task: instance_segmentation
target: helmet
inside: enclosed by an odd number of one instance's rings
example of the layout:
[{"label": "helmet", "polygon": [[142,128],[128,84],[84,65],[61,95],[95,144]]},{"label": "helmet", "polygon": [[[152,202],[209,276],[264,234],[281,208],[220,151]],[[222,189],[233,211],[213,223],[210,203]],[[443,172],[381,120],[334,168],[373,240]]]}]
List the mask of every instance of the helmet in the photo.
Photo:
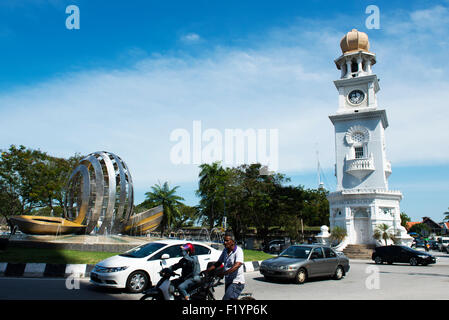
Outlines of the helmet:
[{"label": "helmet", "polygon": [[182,249],[187,251],[188,252],[192,255],[196,252],[195,251],[194,246],[190,243],[186,243],[186,244],[182,246]]}]

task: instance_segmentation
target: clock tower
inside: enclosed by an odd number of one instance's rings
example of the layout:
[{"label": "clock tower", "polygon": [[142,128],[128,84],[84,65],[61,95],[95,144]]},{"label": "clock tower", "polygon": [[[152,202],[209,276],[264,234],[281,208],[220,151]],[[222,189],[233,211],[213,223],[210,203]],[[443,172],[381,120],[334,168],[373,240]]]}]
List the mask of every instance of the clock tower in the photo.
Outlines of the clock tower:
[{"label": "clock tower", "polygon": [[328,197],[330,208],[330,225],[331,231],[336,225],[347,230],[346,244],[381,244],[374,239],[374,231],[379,224],[386,224],[390,226],[389,231],[396,237],[396,242],[407,245],[411,244],[412,239],[401,225],[399,204],[402,198],[401,192],[388,189],[388,178],[392,172],[391,165],[386,156],[385,130],[389,127],[386,111],[378,107],[377,94],[380,90],[378,76],[371,70],[376,61],[376,55],[370,51],[368,36],[364,33],[353,29],[344,36],[340,43],[342,55],[335,60],[336,67],[341,71],[340,79],[334,81],[339,95],[337,112],[329,117],[335,127],[335,149],[336,155],[335,174],[337,181],[337,186],[335,192],[330,193]]}]

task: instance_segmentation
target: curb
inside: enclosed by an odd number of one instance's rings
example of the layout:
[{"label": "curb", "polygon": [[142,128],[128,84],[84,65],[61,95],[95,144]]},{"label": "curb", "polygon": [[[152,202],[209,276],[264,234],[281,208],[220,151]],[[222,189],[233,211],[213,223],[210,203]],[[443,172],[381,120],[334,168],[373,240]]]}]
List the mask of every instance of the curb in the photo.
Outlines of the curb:
[{"label": "curb", "polygon": [[53,277],[66,277],[70,276],[81,277],[89,277],[91,271],[94,267],[94,265],[86,264],[57,264],[35,263],[0,263],[0,277],[26,277],[30,278]]},{"label": "curb", "polygon": [[[71,276],[82,278],[90,278],[90,273],[93,269],[95,265],[87,264],[57,264],[35,263],[0,263],[0,277],[24,277],[31,278],[56,277],[65,278]],[[249,272],[258,271],[262,261],[254,261],[250,262],[244,262],[244,272]]]}]

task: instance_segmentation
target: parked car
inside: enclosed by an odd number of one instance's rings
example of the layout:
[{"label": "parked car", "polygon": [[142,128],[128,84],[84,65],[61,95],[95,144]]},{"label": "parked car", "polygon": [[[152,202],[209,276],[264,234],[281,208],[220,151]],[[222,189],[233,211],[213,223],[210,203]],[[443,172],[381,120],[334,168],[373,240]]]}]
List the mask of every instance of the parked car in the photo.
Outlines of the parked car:
[{"label": "parked car", "polygon": [[[90,282],[96,285],[108,287],[121,288],[125,288],[134,293],[142,292],[147,287],[157,283],[160,278],[159,272],[161,269],[161,260],[165,260],[164,267],[168,267],[178,262],[182,257],[180,246],[188,241],[176,240],[163,240],[148,243],[132,249],[122,254],[117,255],[104,260],[96,264],[90,275]],[[201,270],[205,270],[209,261],[217,261],[221,252],[201,242],[189,241],[194,245],[195,253],[199,259]]]},{"label": "parked car", "polygon": [[318,245],[293,245],[283,251],[276,257],[262,261],[259,271],[268,280],[272,278],[282,278],[291,279],[300,284],[304,283],[308,278],[324,276],[332,276],[338,280],[344,277],[350,269],[349,260],[346,256],[337,254],[334,250],[329,247]]},{"label": "parked car", "polygon": [[285,240],[281,239],[277,239],[269,242],[265,247],[265,251],[267,252],[274,253],[278,253],[284,250],[287,246],[287,244]]},{"label": "parked car", "polygon": [[391,245],[387,246],[376,247],[372,255],[372,260],[374,260],[376,264],[381,264],[385,262],[389,264],[398,263],[408,263],[413,266],[415,266],[419,264],[424,265],[432,264],[436,263],[436,258],[430,254],[422,251],[418,251],[413,249],[406,246]]},{"label": "parked car", "polygon": [[449,253],[448,244],[449,246],[449,237],[440,237],[437,239],[438,245],[438,249],[440,252],[444,252]]},{"label": "parked car", "polygon": [[429,241],[430,249],[433,250],[439,250],[438,242],[435,240],[429,240],[428,243]]},{"label": "parked car", "polygon": [[425,242],[423,240],[419,239],[415,239],[412,243],[411,247],[414,248],[425,248]]}]

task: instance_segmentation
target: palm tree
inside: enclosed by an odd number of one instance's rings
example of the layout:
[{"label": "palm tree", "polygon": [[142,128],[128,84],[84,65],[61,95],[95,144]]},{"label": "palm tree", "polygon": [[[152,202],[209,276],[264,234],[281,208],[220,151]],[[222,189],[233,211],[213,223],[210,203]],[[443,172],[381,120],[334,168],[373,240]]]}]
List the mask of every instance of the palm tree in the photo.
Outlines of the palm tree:
[{"label": "palm tree", "polygon": [[151,187],[153,191],[145,193],[146,199],[150,201],[156,205],[162,205],[164,214],[162,220],[160,224],[161,232],[161,237],[166,229],[170,228],[176,216],[179,215],[179,210],[178,206],[182,204],[183,198],[175,194],[179,186],[175,186],[174,188],[170,188],[168,182],[165,182],[163,185],[157,184]]},{"label": "palm tree", "polygon": [[335,226],[331,232],[331,234],[330,239],[339,243],[343,241],[347,235],[347,233],[346,229],[343,228],[338,226]]},{"label": "palm tree", "polygon": [[444,217],[443,221],[449,221],[449,210],[448,212],[444,212],[445,217]]},{"label": "palm tree", "polygon": [[387,240],[391,239],[392,240],[394,241],[395,240],[394,233],[393,234],[390,230],[391,227],[387,224],[384,223],[382,224],[377,225],[374,231],[374,235],[373,235],[376,240],[381,240],[382,238],[385,242],[385,245],[387,245]]}]

